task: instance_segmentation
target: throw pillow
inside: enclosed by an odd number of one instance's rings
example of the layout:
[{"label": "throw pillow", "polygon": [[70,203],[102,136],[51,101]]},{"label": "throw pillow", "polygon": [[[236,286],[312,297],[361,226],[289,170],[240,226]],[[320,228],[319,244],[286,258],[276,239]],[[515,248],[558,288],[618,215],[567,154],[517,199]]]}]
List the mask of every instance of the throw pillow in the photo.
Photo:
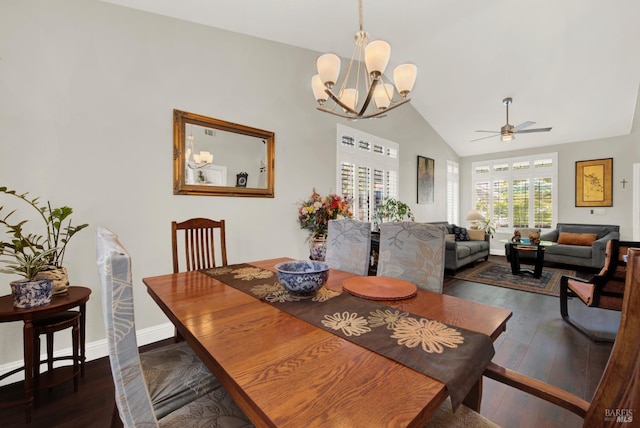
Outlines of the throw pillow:
[{"label": "throw pillow", "polygon": [[455,241],[469,241],[470,239],[466,228],[457,226],[454,227]]},{"label": "throw pillow", "polygon": [[445,237],[445,241],[453,241],[451,242],[455,241],[455,234],[446,234]]},{"label": "throw pillow", "polygon": [[485,230],[469,229],[467,231],[470,240],[475,241],[483,241],[485,238]]},{"label": "throw pillow", "polygon": [[591,246],[597,238],[598,235],[595,233],[580,233],[560,232],[557,242],[559,244],[571,245],[586,246]]}]

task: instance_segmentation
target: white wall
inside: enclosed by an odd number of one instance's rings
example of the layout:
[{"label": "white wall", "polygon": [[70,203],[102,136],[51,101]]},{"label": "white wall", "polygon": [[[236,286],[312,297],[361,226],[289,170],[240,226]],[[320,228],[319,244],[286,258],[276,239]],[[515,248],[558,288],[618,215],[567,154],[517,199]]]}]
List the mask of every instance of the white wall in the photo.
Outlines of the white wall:
[{"label": "white wall", "polygon": [[[495,154],[460,158],[461,184],[461,218],[472,206],[471,171],[472,162],[489,159],[496,159],[538,153],[558,152],[558,210],[557,221],[563,223],[609,224],[620,226],[621,239],[633,240],[633,194],[640,192],[640,189],[633,188],[633,164],[640,161],[640,93],[639,91],[633,124],[629,135],[553,146],[545,146],[538,149],[517,150]],[[575,207],[575,161],[613,158],[613,207],[598,208],[592,215],[591,208]],[[492,242],[492,248],[505,249],[499,240],[511,236],[496,234]],[[513,141],[504,143],[517,148],[518,138]],[[536,138],[534,133],[520,138]],[[624,178],[627,182],[625,187],[621,182]]]},{"label": "white wall", "polygon": [[[297,226],[296,203],[309,195],[313,187],[323,194],[335,189],[335,147],[336,121],[341,119],[316,111],[309,83],[318,53],[90,0],[3,0],[0,4],[0,184],[74,209],[74,221],[90,223],[90,228],[74,237],[65,256],[72,283],[89,287],[94,291],[88,305],[87,341],[94,342],[104,338],[100,293],[95,266],[95,228],[102,225],[115,231],[132,255],[138,330],[168,322],[148,296],[140,278],[171,272],[170,222],[197,216],[227,219],[228,259],[232,263],[282,256],[307,257],[306,234]],[[172,195],[172,113],[174,108],[275,132],[275,199],[187,196]],[[400,198],[411,205],[418,221],[445,220],[445,160],[459,158],[410,105],[399,108],[383,119],[345,124],[399,143],[401,156]],[[418,154],[436,159],[436,204],[416,206],[416,158]],[[0,324],[0,365],[22,360],[22,325],[18,323]],[[0,276],[0,294],[8,294],[11,277]],[[66,333],[56,338],[56,350],[69,346]],[[0,204],[9,209],[13,202],[2,197]]]}]

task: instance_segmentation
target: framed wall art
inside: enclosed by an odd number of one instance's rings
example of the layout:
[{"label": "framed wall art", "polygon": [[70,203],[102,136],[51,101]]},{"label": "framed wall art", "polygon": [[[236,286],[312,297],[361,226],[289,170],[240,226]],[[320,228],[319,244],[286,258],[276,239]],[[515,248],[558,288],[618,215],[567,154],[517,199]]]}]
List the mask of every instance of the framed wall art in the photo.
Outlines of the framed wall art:
[{"label": "framed wall art", "polygon": [[575,207],[608,207],[613,206],[612,197],[612,186],[613,158],[600,159],[583,161],[576,161],[575,169],[576,191],[576,196]]},{"label": "framed wall art", "polygon": [[434,160],[429,158],[417,155],[417,204],[425,204],[434,203],[434,174],[435,176]]}]

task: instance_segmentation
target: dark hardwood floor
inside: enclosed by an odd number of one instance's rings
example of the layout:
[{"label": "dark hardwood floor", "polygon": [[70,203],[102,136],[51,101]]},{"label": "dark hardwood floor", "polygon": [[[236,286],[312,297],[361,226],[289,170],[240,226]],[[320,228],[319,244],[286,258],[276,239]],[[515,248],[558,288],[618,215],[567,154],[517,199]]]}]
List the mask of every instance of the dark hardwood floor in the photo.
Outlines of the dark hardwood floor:
[{"label": "dark hardwood floor", "polygon": [[[447,276],[445,280],[444,293],[451,295],[509,309],[514,313],[505,331],[495,343],[496,353],[494,359],[496,363],[557,386],[588,400],[592,397],[608,359],[611,344],[593,342],[563,321],[560,316],[558,298],[464,281]],[[32,423],[28,425],[24,423],[24,409],[20,407],[0,410],[0,426],[41,428],[64,427],[108,427],[112,412],[114,390],[107,358],[88,362],[85,377],[81,380],[79,392],[74,394],[71,382],[53,389],[52,393],[40,390]],[[556,427],[569,428],[582,426],[582,419],[545,402],[485,378],[481,413],[503,427]],[[572,315],[591,322],[594,328],[616,331],[620,313],[584,307],[580,302],[571,301],[569,310]],[[23,384],[17,383],[0,388],[0,400],[5,401],[10,397],[21,397]]]}]

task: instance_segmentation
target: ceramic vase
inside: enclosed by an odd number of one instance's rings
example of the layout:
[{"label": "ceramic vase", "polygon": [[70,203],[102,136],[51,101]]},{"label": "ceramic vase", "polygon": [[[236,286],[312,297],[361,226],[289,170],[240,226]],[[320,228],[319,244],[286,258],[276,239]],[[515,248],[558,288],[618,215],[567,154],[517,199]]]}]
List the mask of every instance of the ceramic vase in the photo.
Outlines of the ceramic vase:
[{"label": "ceramic vase", "polygon": [[16,308],[30,308],[44,305],[50,303],[52,298],[52,281],[48,279],[43,279],[41,280],[24,280],[14,281],[10,283],[13,297],[13,306]]},{"label": "ceramic vase", "polygon": [[67,270],[64,266],[60,268],[55,268],[49,269],[45,271],[39,272],[35,277],[35,279],[46,279],[52,281],[52,292],[54,295],[66,293],[68,291],[69,283]]},{"label": "ceramic vase", "polygon": [[322,236],[323,237],[309,238],[310,246],[310,259],[318,261],[324,261],[326,252],[326,237]]}]

